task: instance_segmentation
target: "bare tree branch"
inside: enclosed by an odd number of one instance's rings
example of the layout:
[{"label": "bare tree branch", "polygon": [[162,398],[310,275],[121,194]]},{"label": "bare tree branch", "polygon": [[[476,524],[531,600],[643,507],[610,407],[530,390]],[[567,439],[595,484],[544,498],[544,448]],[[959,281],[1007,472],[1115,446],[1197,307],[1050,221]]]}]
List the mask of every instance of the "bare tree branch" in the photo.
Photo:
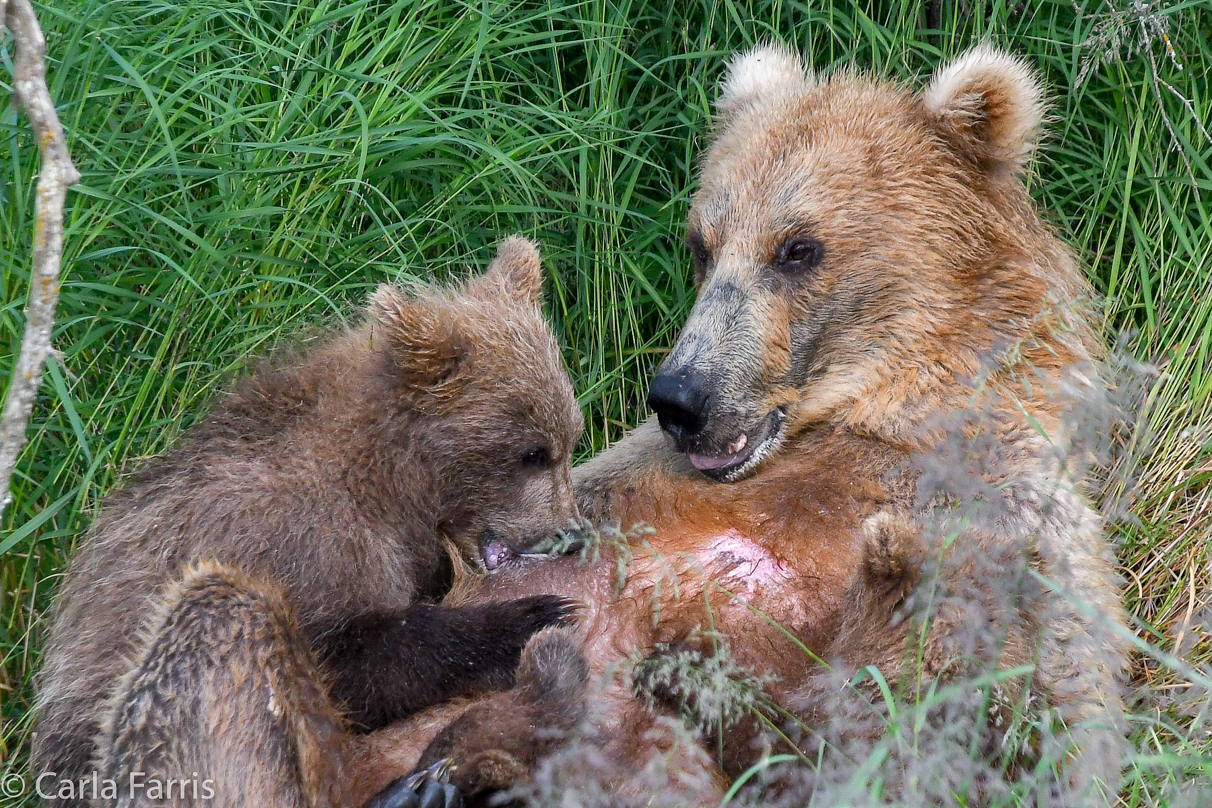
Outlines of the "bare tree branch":
[{"label": "bare tree branch", "polygon": [[13,471],[23,445],[30,415],[41,379],[42,369],[51,349],[51,338],[60,285],[59,280],[63,235],[64,204],[68,188],[81,179],[67,151],[65,138],[46,84],[44,59],[45,40],[29,0],[0,0],[0,31],[5,27],[12,32],[15,46],[13,91],[32,127],[41,157],[41,171],[37,187],[33,266],[24,334],[0,422],[0,516],[11,499],[10,484]]}]

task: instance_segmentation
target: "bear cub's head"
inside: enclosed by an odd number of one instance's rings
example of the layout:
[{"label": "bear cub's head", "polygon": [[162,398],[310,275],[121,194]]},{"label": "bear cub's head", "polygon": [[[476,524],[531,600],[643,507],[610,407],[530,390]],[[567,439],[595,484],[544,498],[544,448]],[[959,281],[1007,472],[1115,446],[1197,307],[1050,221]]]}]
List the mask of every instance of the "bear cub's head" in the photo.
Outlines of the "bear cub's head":
[{"label": "bear cub's head", "polygon": [[421,475],[430,492],[439,528],[468,558],[478,557],[489,570],[518,557],[546,549],[552,538],[580,526],[571,479],[571,456],[584,424],[554,336],[540,309],[543,275],[536,246],[517,236],[503,242],[487,271],[454,290],[427,290],[413,297],[390,285],[381,285],[370,302],[370,342],[383,364],[381,376],[408,409],[407,439],[416,465],[396,473]]},{"label": "bear cub's head", "polygon": [[[835,422],[894,439],[913,434],[934,410],[958,403],[960,380],[977,375],[987,354],[1029,336],[1046,301],[1080,298],[1086,287],[1071,255],[1038,218],[1019,174],[1035,143],[1044,108],[1038,78],[1020,60],[982,44],[945,66],[920,90],[846,71],[828,78],[815,78],[793,52],[777,46],[761,46],[732,62],[720,91],[714,142],[702,161],[700,183],[689,214],[688,243],[694,262],[697,300],[682,333],[652,384],[650,402],[662,425],[697,469],[718,480],[739,480],[814,423]],[[1074,347],[1054,346],[1052,364]]]}]

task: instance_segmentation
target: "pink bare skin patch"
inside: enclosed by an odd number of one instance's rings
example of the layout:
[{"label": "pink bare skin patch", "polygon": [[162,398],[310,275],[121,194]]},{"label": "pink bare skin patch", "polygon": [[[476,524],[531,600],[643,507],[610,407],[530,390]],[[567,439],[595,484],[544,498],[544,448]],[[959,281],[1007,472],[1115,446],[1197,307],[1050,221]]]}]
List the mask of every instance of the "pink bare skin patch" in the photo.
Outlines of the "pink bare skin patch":
[{"label": "pink bare skin patch", "polygon": [[793,573],[781,563],[765,548],[744,536],[736,529],[730,529],[722,534],[708,540],[706,546],[694,555],[711,579],[740,598],[747,601],[763,585],[784,583],[792,578]]}]

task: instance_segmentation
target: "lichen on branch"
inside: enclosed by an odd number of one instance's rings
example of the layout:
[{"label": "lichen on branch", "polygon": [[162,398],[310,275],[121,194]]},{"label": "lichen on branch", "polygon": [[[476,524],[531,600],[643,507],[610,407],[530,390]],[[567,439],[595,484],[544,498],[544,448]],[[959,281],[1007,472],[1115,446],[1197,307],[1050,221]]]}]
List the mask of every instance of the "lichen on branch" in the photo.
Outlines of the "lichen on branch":
[{"label": "lichen on branch", "polygon": [[63,132],[47,87],[45,65],[45,41],[30,0],[0,0],[0,30],[7,28],[12,34],[14,43],[13,88],[15,99],[29,119],[41,157],[41,172],[38,181],[32,270],[24,333],[0,420],[0,515],[11,500],[9,488],[16,461],[25,442],[25,433],[41,379],[43,366],[50,353],[55,310],[59,294],[65,199],[68,188],[81,179],[70,157]]}]

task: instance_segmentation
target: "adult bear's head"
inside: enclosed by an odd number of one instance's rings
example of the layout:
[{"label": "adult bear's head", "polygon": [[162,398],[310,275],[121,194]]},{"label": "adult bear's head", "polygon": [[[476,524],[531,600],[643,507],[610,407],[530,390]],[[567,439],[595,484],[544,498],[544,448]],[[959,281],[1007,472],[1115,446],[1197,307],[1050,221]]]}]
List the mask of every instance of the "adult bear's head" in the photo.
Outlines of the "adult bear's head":
[{"label": "adult bear's head", "polygon": [[846,72],[823,81],[812,77],[795,54],[776,46],[760,47],[734,60],[720,92],[717,135],[702,164],[701,179],[689,216],[688,238],[699,296],[681,335],[653,382],[648,400],[663,426],[699,470],[726,482],[744,477],[810,424],[831,420],[893,440],[909,438],[932,411],[962,404],[985,356],[1016,349],[1051,367],[1081,357],[1088,335],[1078,321],[1069,340],[1042,313],[1050,299],[1068,303],[1086,295],[1086,286],[1069,251],[1036,215],[1020,175],[1037,136],[1043,109],[1038,79],[1020,60],[981,44],[939,70],[921,92]]}]

